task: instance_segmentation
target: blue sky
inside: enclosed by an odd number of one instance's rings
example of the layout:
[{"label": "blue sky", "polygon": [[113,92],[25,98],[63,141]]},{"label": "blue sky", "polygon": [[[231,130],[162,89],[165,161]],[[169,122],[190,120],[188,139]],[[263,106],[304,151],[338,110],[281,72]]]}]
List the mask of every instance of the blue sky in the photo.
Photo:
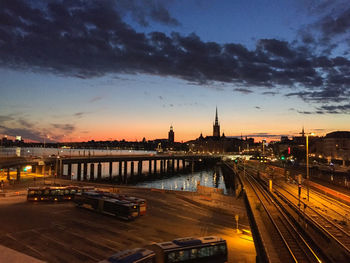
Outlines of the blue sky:
[{"label": "blue sky", "polygon": [[321,135],[334,130],[349,130],[347,123],[350,110],[349,93],[350,76],[349,45],[350,6],[344,1],[203,1],[199,0],[161,1],[122,0],[78,3],[70,0],[32,1],[2,1],[0,28],[0,135],[21,135],[25,140],[43,141],[44,137],[51,141],[105,140],[112,139],[140,140],[166,137],[170,125],[174,125],[176,141],[184,141],[196,138],[201,132],[205,135],[211,135],[216,105],[218,108],[222,131],[231,136],[248,135],[261,139],[265,137],[278,138],[282,135],[295,135],[301,130],[302,126]]}]

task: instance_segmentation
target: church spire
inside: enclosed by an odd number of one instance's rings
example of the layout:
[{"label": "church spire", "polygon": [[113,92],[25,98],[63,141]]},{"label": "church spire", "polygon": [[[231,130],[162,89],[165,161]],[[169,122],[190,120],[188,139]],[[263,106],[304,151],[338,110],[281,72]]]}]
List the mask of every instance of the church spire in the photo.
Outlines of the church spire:
[{"label": "church spire", "polygon": [[213,127],[213,137],[221,138],[220,137],[220,126],[218,121],[218,117],[217,108],[216,106],[216,110],[215,121]]}]

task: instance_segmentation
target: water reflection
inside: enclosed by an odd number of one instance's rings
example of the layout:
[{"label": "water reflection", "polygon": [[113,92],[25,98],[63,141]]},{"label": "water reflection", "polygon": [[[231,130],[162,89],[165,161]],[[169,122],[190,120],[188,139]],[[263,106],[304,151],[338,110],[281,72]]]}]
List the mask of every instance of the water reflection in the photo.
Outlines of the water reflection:
[{"label": "water reflection", "polygon": [[220,169],[216,168],[205,171],[202,171],[189,174],[180,175],[168,178],[159,179],[159,180],[150,181],[142,182],[135,185],[137,186],[151,188],[171,190],[188,191],[195,192],[197,187],[197,183],[200,182],[200,185],[205,186],[218,188],[223,189],[225,194],[227,193],[222,173]]}]

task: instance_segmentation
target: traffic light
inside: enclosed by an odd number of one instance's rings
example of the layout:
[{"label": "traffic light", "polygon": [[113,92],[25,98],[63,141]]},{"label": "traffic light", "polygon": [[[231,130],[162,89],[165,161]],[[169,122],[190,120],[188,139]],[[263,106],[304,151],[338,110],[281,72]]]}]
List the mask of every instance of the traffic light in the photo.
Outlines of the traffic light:
[{"label": "traffic light", "polygon": [[283,154],[281,157],[281,160],[285,160],[285,156]]},{"label": "traffic light", "polygon": [[235,163],[238,163],[238,159],[235,159]]}]

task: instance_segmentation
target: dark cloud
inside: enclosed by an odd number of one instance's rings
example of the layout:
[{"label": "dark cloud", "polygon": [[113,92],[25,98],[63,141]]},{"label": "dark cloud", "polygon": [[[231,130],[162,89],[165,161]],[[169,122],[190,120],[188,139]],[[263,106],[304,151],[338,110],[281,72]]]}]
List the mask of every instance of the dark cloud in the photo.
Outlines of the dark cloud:
[{"label": "dark cloud", "polygon": [[61,131],[64,132],[70,133],[74,131],[75,130],[75,126],[71,124],[51,124],[52,127]]},{"label": "dark cloud", "polygon": [[344,10],[339,14],[337,16],[331,15],[329,15],[325,17],[320,21],[319,22],[322,32],[324,35],[324,37],[330,38],[335,36],[349,32],[350,26],[350,8],[348,5],[348,8]]},{"label": "dark cloud", "polygon": [[301,114],[308,115],[313,114],[313,112],[309,111],[299,111],[297,112]]},{"label": "dark cloud", "polygon": [[5,122],[13,120],[13,119],[12,115],[0,115],[0,124]]},{"label": "dark cloud", "polygon": [[248,89],[242,88],[236,88],[233,90],[244,94],[249,94],[254,92]]},{"label": "dark cloud", "polygon": [[33,126],[33,123],[32,122],[28,122],[28,121],[22,118],[19,118],[17,121],[17,122],[20,126],[29,127]]},{"label": "dark cloud", "polygon": [[318,108],[319,111],[321,112],[333,114],[338,114],[349,113],[350,111],[350,102],[349,104],[337,105],[323,105]]},{"label": "dark cloud", "polygon": [[43,141],[43,137],[44,138],[41,133],[34,129],[28,128],[11,128],[4,126],[0,125],[0,129],[1,133],[11,136],[23,136],[21,137],[27,140],[38,141],[38,142]]},{"label": "dark cloud", "polygon": [[255,107],[255,108],[260,110],[261,108],[262,107],[256,106]]},{"label": "dark cloud", "polygon": [[[79,1],[66,0],[38,1],[13,0],[0,2],[0,67],[24,70],[45,71],[86,79],[111,73],[148,74],[180,78],[192,83],[209,85],[213,83],[229,83],[239,86],[236,91],[246,93],[262,88],[270,88],[264,95],[275,95],[281,89],[294,91],[286,92],[289,97],[296,96],[306,101],[318,104],[335,105],[348,102],[350,93],[350,60],[345,56],[330,56],[333,46],[329,45],[320,52],[312,46],[317,40],[310,30],[305,30],[301,41],[288,42],[275,39],[258,39],[255,49],[249,50],[243,45],[234,43],[220,44],[213,42],[204,42],[195,33],[185,36],[175,32],[169,35],[160,32],[138,33],[122,19],[128,15],[145,27],[151,22],[159,22],[169,25],[178,25],[178,21],[170,15],[162,1],[121,0]],[[330,17],[325,8],[320,6],[321,18],[314,27],[323,32],[324,37],[344,35],[349,27],[349,9],[338,10]],[[97,97],[89,102],[97,101],[101,97]]]},{"label": "dark cloud", "polygon": [[[299,30],[299,36],[302,42],[311,46],[315,49],[322,50],[323,53],[330,55],[334,50],[338,48],[340,42],[344,42],[349,46],[350,9],[348,0],[323,0],[319,1],[309,0],[307,5],[309,13],[318,19],[313,23],[305,26]],[[304,0],[302,5],[305,5]]]},{"label": "dark cloud", "polygon": [[165,8],[159,4],[157,5],[152,7],[150,14],[151,18],[155,21],[162,22],[160,23],[176,26],[180,25],[179,21],[171,16],[166,8]]},{"label": "dark cloud", "polygon": [[172,17],[167,9],[164,5],[167,2],[160,0],[153,0],[149,1],[139,0],[116,0],[116,7],[120,15],[130,14],[134,20],[138,23],[143,26],[149,26],[149,22],[152,21],[167,25],[174,26],[179,26],[180,22],[176,18]]},{"label": "dark cloud", "polygon": [[[22,136],[23,139],[32,141],[43,142],[45,138],[46,142],[60,141],[62,138],[68,134],[70,134],[76,130],[75,126],[71,124],[51,124],[49,128],[45,128],[41,127],[39,123],[34,121],[27,121],[27,119],[31,119],[30,117],[26,118],[24,113],[13,113],[8,115],[0,115],[0,133],[5,134],[11,136]],[[81,118],[86,113],[82,112],[77,112],[79,113],[74,114],[77,118]],[[66,135],[61,135],[64,133]]]}]

